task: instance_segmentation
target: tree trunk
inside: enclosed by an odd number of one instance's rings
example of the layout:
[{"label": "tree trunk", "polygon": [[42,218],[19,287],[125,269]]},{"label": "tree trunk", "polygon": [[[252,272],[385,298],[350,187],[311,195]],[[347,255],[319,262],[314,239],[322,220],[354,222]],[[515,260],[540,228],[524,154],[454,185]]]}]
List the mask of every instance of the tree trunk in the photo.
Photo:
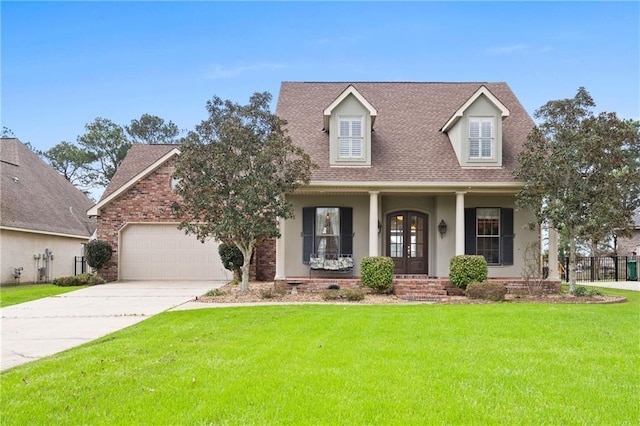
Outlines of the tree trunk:
[{"label": "tree trunk", "polygon": [[569,232],[569,273],[570,277],[569,284],[569,290],[571,294],[575,291],[576,283],[576,245],[575,238],[572,234],[572,232]]},{"label": "tree trunk", "polygon": [[244,258],[243,264],[241,268],[242,275],[241,288],[241,292],[244,293],[249,291],[250,262],[254,247],[254,243],[253,241],[247,246],[235,243],[242,253]]}]

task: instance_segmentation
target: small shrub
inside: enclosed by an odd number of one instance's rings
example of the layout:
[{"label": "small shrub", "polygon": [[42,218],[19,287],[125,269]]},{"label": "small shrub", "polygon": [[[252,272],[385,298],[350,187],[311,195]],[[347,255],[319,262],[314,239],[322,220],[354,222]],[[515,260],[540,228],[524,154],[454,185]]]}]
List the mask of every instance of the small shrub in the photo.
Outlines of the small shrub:
[{"label": "small shrub", "polygon": [[488,268],[487,263],[484,257],[479,255],[459,255],[452,258],[450,262],[450,280],[452,284],[460,288],[465,289],[469,283],[476,282],[482,282],[486,281],[488,274]]},{"label": "small shrub", "polygon": [[236,272],[240,270],[244,262],[244,258],[242,253],[238,247],[233,244],[229,243],[222,243],[219,247],[219,254],[224,267],[230,271]]},{"label": "small shrub", "polygon": [[327,289],[321,293],[321,296],[323,300],[332,301],[336,300],[340,300],[341,296],[340,292],[339,290],[331,289]]},{"label": "small shrub", "polygon": [[578,286],[573,290],[573,295],[577,297],[586,297],[601,296],[603,295],[602,291],[596,288],[587,288],[583,286]]},{"label": "small shrub", "polygon": [[359,301],[364,300],[365,294],[363,290],[358,288],[347,288],[340,290],[328,289],[322,292],[321,295],[322,299],[328,301],[336,301],[340,300],[355,301]]},{"label": "small shrub", "polygon": [[363,257],[361,265],[361,283],[379,293],[389,293],[393,288],[393,281],[394,265],[393,260],[389,257]]},{"label": "small shrub", "polygon": [[364,300],[365,296],[365,295],[364,291],[358,288],[346,288],[342,290],[339,291],[342,293],[342,297],[349,301],[359,301]]},{"label": "small shrub", "polygon": [[84,273],[75,276],[71,276],[61,277],[54,279],[52,283],[57,286],[67,287],[68,286],[82,286],[87,285],[91,286],[105,283],[105,281],[102,277],[88,273]]},{"label": "small shrub", "polygon": [[474,282],[469,284],[466,289],[466,296],[472,299],[479,299],[495,301],[503,301],[507,292],[506,288],[503,284],[494,282]]},{"label": "small shrub", "polygon": [[267,288],[269,289],[263,289],[260,291],[260,295],[262,299],[271,299],[279,297],[284,295],[285,294],[285,290],[281,289]]},{"label": "small shrub", "polygon": [[113,251],[111,245],[107,241],[101,240],[93,240],[88,242],[85,248],[85,255],[86,261],[88,265],[96,270],[99,270],[111,259]]},{"label": "small shrub", "polygon": [[214,297],[227,295],[225,294],[227,293],[218,288],[210,290],[208,292],[203,295],[205,296]]}]

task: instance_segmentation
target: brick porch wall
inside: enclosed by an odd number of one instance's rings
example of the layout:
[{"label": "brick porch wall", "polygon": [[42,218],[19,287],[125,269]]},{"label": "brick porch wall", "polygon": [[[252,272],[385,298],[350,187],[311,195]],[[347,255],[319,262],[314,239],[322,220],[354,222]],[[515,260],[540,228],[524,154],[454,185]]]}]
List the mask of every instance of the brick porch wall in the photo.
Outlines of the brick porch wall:
[{"label": "brick porch wall", "polygon": [[[397,278],[393,280],[394,288],[393,292],[398,298],[409,301],[425,301],[442,299],[453,293],[458,294],[463,293],[456,288],[452,286],[448,278]],[[293,286],[289,283],[300,283],[296,286],[299,293],[319,293],[327,289],[328,285],[338,285],[342,288],[362,288],[366,293],[372,290],[362,285],[359,278],[315,278],[301,277],[275,281],[275,288],[290,292]],[[508,294],[528,294],[529,290],[522,278],[505,278],[503,279],[489,279],[490,282],[500,282],[506,286]],[[545,281],[540,287],[541,293],[552,294],[560,293],[560,282]]]}]

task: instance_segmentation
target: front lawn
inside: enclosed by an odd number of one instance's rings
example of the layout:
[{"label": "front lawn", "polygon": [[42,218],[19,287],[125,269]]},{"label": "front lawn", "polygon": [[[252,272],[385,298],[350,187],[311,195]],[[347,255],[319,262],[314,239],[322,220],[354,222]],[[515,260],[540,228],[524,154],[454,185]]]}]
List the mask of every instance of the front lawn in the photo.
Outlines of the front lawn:
[{"label": "front lawn", "polygon": [[9,370],[0,376],[2,395],[2,424],[370,424],[640,424],[640,330],[640,294],[606,289],[608,294],[624,294],[630,302],[610,305],[518,304],[454,305],[288,305],[210,309],[164,313],[139,324],[67,352]]},{"label": "front lawn", "polygon": [[26,284],[28,285],[10,286],[6,286],[0,287],[0,307],[4,307],[34,300],[46,297],[53,296],[84,288],[87,286],[66,287],[62,287],[49,284]]}]

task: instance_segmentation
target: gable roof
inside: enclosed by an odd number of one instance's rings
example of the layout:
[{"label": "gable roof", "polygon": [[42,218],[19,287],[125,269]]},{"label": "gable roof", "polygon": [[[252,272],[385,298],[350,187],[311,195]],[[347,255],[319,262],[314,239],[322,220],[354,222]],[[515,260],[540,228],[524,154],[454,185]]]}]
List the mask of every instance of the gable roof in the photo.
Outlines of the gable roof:
[{"label": "gable roof", "polygon": [[[329,184],[340,182],[348,182],[365,185],[386,184],[421,185],[427,183],[475,183],[489,182],[517,185],[512,173],[517,166],[517,157],[530,130],[534,127],[534,123],[506,83],[430,83],[408,82],[282,82],[277,107],[277,115],[286,120],[288,132],[294,143],[304,148],[319,168],[313,171],[311,185]],[[483,86],[510,112],[503,122],[503,167],[461,167],[447,135],[441,130],[460,108],[481,90]],[[370,167],[329,167],[329,135],[323,132],[323,110],[351,85],[371,104],[376,106],[377,114],[376,126],[371,135],[371,156],[372,162]]]},{"label": "gable roof", "polygon": [[99,209],[117,197],[141,179],[151,173],[170,158],[179,153],[178,145],[172,144],[144,144],[134,143],[130,149],[105,190],[99,202],[92,207],[87,211],[87,215],[94,216],[99,214]]},{"label": "gable roof", "polygon": [[377,116],[377,110],[357,91],[353,85],[349,85],[324,111],[324,130],[328,130],[330,117],[334,109],[344,101],[349,95],[353,95],[360,103],[365,109],[367,109],[371,117],[371,127],[373,128],[376,116]]},{"label": "gable roof", "polygon": [[509,116],[509,112],[508,108],[487,89],[486,86],[482,85],[454,114],[443,127],[442,130],[443,132],[447,132],[459,119],[463,117],[464,112],[482,95],[486,96],[501,112],[501,117],[504,118]]},{"label": "gable roof", "polygon": [[1,185],[0,196],[0,227],[19,230],[83,237],[90,237],[95,229],[95,222],[86,217],[86,211],[93,203],[87,196],[64,178],[16,138],[1,138],[0,144]]}]

